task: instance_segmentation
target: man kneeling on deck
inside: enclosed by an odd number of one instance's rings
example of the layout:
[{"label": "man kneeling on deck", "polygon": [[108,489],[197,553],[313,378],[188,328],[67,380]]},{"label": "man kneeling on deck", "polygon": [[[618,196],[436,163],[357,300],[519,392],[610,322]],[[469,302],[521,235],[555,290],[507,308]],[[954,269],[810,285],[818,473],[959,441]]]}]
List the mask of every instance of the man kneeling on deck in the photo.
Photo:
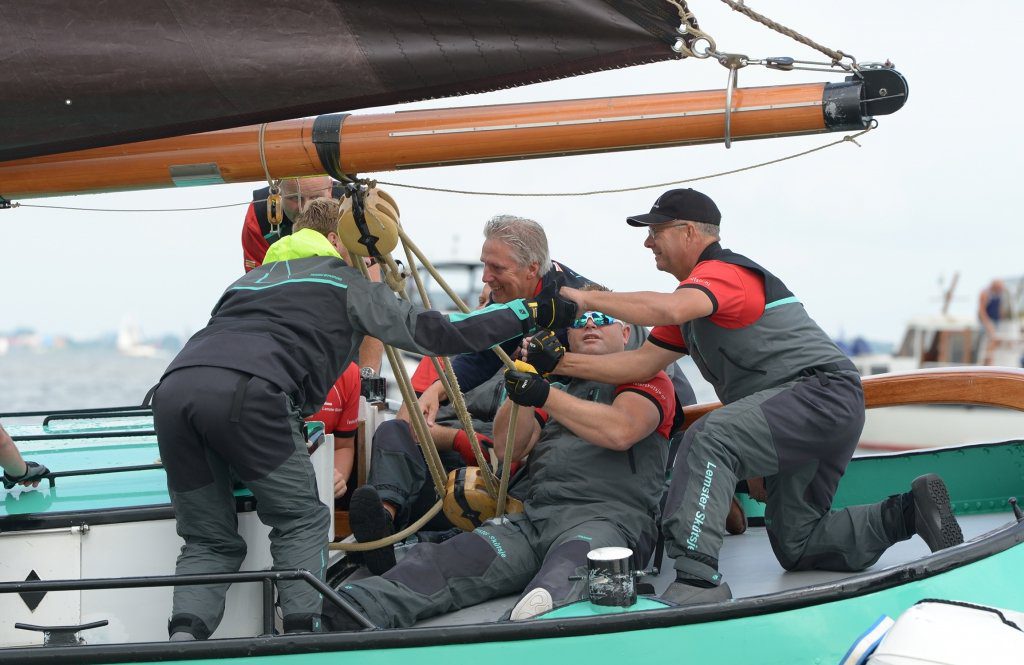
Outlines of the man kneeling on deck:
[{"label": "man kneeling on deck", "polygon": [[[439,544],[419,543],[399,564],[384,575],[344,585],[338,591],[381,627],[408,627],[425,618],[480,603],[494,597],[524,591],[511,613],[511,620],[525,619],[579,599],[585,582],[568,579],[585,571],[587,553],[595,547],[629,546],[645,561],[655,545],[658,507],[663,485],[674,402],[673,386],[663,370],[648,381],[617,386],[581,380],[553,388],[537,374],[511,371],[505,373],[509,399],[499,410],[495,424],[495,446],[502,455],[513,401],[527,408],[519,408],[514,455],[515,460],[529,454],[527,471],[511,490],[524,500],[525,512],[485,523],[482,527]],[[569,347],[576,353],[599,355],[623,351],[629,332],[621,323],[599,312],[585,312],[569,329]],[[359,629],[351,617],[326,607],[326,624],[335,630]]]},{"label": "man kneeling on deck", "polygon": [[[214,308],[208,325],[193,336],[165,371],[153,400],[155,430],[183,547],[175,565],[177,575],[237,572],[246,554],[246,543],[239,534],[230,474],[233,470],[255,497],[258,518],[270,528],[271,552],[276,570],[305,569],[323,580],[330,518],[328,507],[319,502],[314,475],[303,434],[301,417],[315,413],[367,334],[400,348],[427,354],[449,354],[478,350],[536,331],[538,321],[559,329],[574,319],[575,309],[557,301],[510,301],[453,321],[439,312],[420,308],[399,299],[385,284],[370,282],[341,259],[338,229],[339,202],[321,197],[309,203],[291,235],[273,244],[265,262],[229,286]],[[227,584],[175,587],[169,632],[173,641],[209,638],[222,620]],[[320,631],[322,598],[318,590],[300,579],[278,583],[285,632]]]}]

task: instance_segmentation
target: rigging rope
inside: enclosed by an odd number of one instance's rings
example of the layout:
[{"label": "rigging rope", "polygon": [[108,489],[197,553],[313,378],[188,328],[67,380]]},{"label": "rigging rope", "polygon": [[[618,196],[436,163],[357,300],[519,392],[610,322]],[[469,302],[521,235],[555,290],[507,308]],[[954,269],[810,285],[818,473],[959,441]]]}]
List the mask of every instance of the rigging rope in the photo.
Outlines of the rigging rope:
[{"label": "rigging rope", "polygon": [[590,196],[638,191],[694,182],[735,174],[768,166],[811,154],[844,143],[852,143],[859,146],[856,140],[877,127],[877,122],[873,120],[868,128],[823,145],[786,156],[747,166],[685,179],[631,187],[569,192],[527,193],[461,190],[457,189],[412,185],[378,180],[379,184],[416,190],[467,195],[515,197],[569,197]]},{"label": "rigging rope", "polygon": [[734,10],[745,15],[749,18],[773,30],[820,52],[831,58],[834,63],[838,63],[845,58],[849,58],[855,65],[856,61],[853,56],[839,50],[835,50],[822,45],[807,37],[761,14],[746,6],[744,2],[735,0],[720,0]]}]

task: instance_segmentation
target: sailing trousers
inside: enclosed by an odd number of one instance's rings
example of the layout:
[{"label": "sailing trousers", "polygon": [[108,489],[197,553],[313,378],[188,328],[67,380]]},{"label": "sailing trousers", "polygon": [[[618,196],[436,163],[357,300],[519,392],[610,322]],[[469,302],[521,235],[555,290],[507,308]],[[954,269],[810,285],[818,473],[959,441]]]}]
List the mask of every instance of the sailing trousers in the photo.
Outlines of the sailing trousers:
[{"label": "sailing trousers", "polygon": [[571,525],[571,520],[532,520],[524,513],[509,515],[503,524],[486,523],[472,532],[460,534],[440,544],[418,543],[399,564],[383,575],[343,585],[338,591],[359,608],[372,622],[381,627],[408,627],[423,619],[478,604],[492,598],[542,587],[550,591],[555,608],[581,599],[585,581],[568,579],[572,575],[586,576],[586,555],[592,549],[610,546],[628,547],[628,540],[612,522],[599,519]]},{"label": "sailing trousers", "polygon": [[675,559],[675,567],[682,576],[719,584],[718,561],[725,523],[737,479],[765,476],[767,495],[765,519],[767,533],[778,561],[787,570],[819,569],[845,571],[859,571],[873,564],[887,548],[907,534],[894,535],[891,502],[854,506],[833,512],[830,507],[839,482],[856,447],[864,422],[864,399],[859,377],[854,372],[816,373],[778,387],[756,393],[711,412],[687,428],[673,468],[663,524],[667,553]]},{"label": "sailing trousers", "polygon": [[[277,386],[257,377],[228,369],[201,366],[178,369],[165,377],[153,397],[154,422],[179,534],[185,540],[176,565],[176,574],[225,573],[238,571],[246,554],[246,543],[239,534],[231,471],[254,494],[258,518],[270,528],[270,547],[275,569],[305,569],[324,579],[331,511],[319,500],[314,471],[307,452],[301,416],[288,397]],[[175,587],[169,631],[182,630],[202,639],[214,632],[222,619],[228,584]],[[278,583],[279,595],[286,629],[319,630],[322,598],[316,589],[301,580]]]},{"label": "sailing trousers", "polygon": [[[374,433],[370,469],[366,483],[376,488],[381,499],[397,507],[395,525],[396,531],[404,528],[426,513],[437,501],[438,497],[421,450],[414,440],[411,428],[408,423],[397,419],[383,422]],[[455,451],[439,451],[445,473],[467,465]],[[423,527],[427,530],[445,530],[453,528],[443,513],[439,513]]]}]

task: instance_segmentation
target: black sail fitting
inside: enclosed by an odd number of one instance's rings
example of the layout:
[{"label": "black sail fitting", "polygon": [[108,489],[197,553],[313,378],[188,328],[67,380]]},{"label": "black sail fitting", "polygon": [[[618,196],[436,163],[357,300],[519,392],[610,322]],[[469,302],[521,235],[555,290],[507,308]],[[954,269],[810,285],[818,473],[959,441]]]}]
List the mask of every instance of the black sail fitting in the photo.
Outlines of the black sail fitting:
[{"label": "black sail fitting", "polygon": [[866,128],[874,116],[891,114],[902,108],[908,98],[908,85],[906,79],[894,69],[887,67],[863,68],[858,75],[848,77],[844,82],[827,84],[823,93],[822,106],[825,125],[829,131],[857,130]]}]

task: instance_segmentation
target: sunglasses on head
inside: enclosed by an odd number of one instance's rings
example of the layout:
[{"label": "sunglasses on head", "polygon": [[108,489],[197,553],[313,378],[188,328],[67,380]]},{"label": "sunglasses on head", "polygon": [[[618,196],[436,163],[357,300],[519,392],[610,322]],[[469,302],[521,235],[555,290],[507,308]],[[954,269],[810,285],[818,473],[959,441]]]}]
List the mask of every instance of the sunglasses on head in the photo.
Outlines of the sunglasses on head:
[{"label": "sunglasses on head", "polygon": [[598,311],[589,311],[584,313],[571,324],[571,328],[576,329],[584,328],[587,324],[588,319],[592,320],[595,326],[600,327],[606,326],[618,322],[617,319]]}]

